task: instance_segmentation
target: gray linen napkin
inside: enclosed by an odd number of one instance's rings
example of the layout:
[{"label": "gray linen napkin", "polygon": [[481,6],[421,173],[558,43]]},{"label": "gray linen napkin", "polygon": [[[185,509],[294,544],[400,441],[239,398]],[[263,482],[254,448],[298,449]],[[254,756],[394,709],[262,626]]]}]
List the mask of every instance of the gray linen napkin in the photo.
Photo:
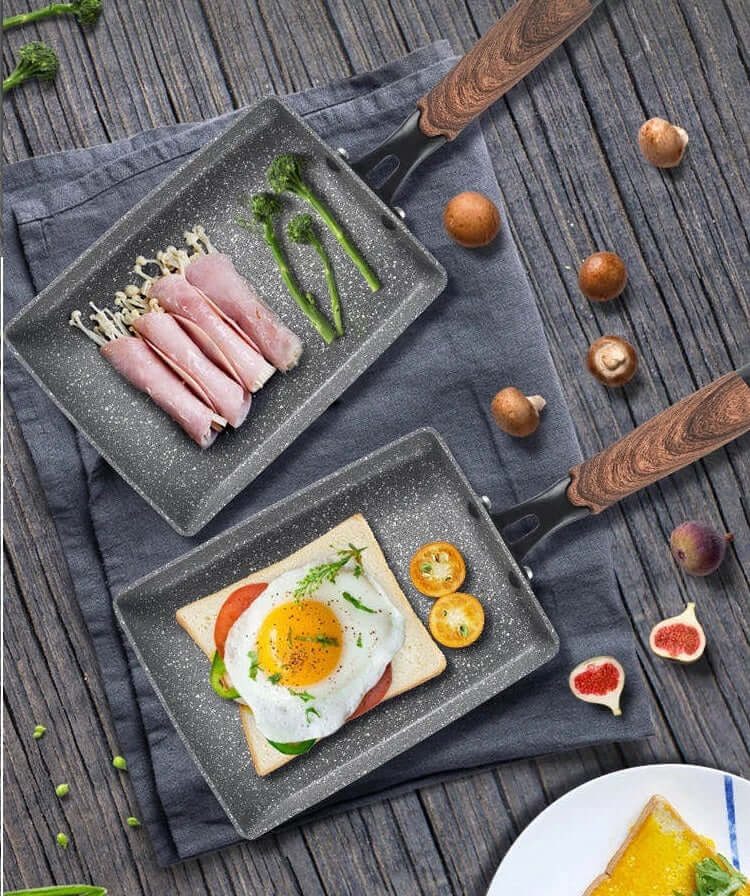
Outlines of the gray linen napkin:
[{"label": "gray linen napkin", "polygon": [[[413,428],[429,423],[442,433],[478,492],[489,494],[498,509],[525,498],[559,478],[581,455],[547,347],[538,311],[505,221],[499,238],[489,250],[465,251],[448,241],[441,224],[441,209],[447,198],[462,189],[479,189],[500,204],[500,194],[479,125],[474,124],[415,175],[401,199],[410,227],[444,264],[451,280],[445,293],[318,421],[194,540],[175,533],[100,459],[11,358],[5,380],[56,521],[83,613],[92,635],[121,744],[159,862],[166,864],[237,842],[237,835],[193,765],[114,621],[110,599],[130,582],[263,507]],[[350,787],[315,812],[328,812],[506,759],[643,736],[652,732],[647,694],[638,668],[631,631],[614,583],[605,522],[589,520],[548,540],[532,557],[535,590],[561,637],[561,655],[539,672]],[[7,168],[5,186],[6,313],[9,317],[52,279],[112,223],[206,141],[227,128],[238,112],[208,122],[159,129],[112,145],[32,159]],[[346,146],[354,156],[383,139],[452,64],[449,47],[443,41],[373,72],[287,99],[332,146]],[[622,720],[576,701],[567,690],[567,672],[576,662],[603,651],[620,657],[628,677]],[[490,420],[489,405],[493,392],[508,382],[548,398],[543,424],[535,435],[523,441],[508,439]]]}]

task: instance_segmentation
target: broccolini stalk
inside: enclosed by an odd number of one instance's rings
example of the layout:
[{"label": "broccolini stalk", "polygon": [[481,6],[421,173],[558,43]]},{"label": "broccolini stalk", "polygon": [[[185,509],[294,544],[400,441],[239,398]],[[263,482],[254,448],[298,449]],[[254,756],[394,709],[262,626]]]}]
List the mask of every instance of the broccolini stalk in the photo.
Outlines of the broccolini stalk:
[{"label": "broccolini stalk", "polygon": [[353,244],[330,211],[303,179],[303,158],[294,154],[282,154],[275,158],[267,171],[267,180],[274,193],[290,192],[305,200],[319,215],[349,256],[374,293],[381,288],[381,283],[364,258]]},{"label": "broccolini stalk", "polygon": [[331,301],[331,307],[337,334],[342,337],[343,329],[339,294],[336,284],[333,269],[326,251],[314,229],[311,214],[297,214],[289,223],[287,227],[287,234],[292,242],[309,245],[313,247],[319,256],[323,265],[327,285]]},{"label": "broccolini stalk", "polygon": [[81,24],[92,25],[97,21],[102,11],[102,0],[70,0],[72,2],[52,3],[42,8],[8,17],[3,20],[2,27],[4,31],[16,27],[60,15],[71,14],[75,16]]},{"label": "broccolini stalk", "polygon": [[279,242],[274,229],[274,218],[281,212],[281,201],[273,194],[261,193],[252,197],[251,204],[253,220],[238,216],[237,223],[246,229],[254,229],[253,223],[261,225],[265,240],[273,255],[285,284],[295,301],[311,322],[325,342],[330,345],[337,335],[327,319],[317,307],[313,296],[308,292],[303,293],[293,277],[285,254]]},{"label": "broccolini stalk", "polygon": [[19,60],[15,69],[3,82],[2,89],[4,93],[28,80],[36,78],[48,81],[54,80],[58,69],[58,60],[54,51],[48,46],[40,42],[30,42],[20,47],[18,52]]}]

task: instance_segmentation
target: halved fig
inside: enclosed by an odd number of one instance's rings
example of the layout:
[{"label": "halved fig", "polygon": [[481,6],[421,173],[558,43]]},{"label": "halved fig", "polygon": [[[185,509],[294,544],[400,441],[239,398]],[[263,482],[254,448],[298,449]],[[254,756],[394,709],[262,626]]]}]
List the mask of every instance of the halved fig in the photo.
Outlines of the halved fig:
[{"label": "halved fig", "polygon": [[706,644],[705,633],[696,616],[694,602],[689,602],[682,613],[676,616],[668,618],[656,624],[651,631],[649,639],[649,645],[652,651],[659,656],[687,663],[695,662],[703,655]]},{"label": "halved fig", "polygon": [[596,656],[581,663],[572,670],[569,677],[569,686],[574,695],[579,699],[585,702],[600,704],[609,708],[615,716],[621,716],[620,699],[625,684],[625,673],[623,668],[617,660],[610,656]]}]

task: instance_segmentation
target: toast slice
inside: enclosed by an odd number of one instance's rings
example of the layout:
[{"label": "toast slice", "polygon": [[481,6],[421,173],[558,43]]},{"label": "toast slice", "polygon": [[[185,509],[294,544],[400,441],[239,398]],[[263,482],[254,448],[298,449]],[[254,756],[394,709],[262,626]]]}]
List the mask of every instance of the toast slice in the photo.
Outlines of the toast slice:
[{"label": "toast slice", "polygon": [[[232,591],[248,583],[269,582],[286,572],[327,557],[352,543],[367,548],[361,556],[365,573],[380,584],[393,604],[402,614],[405,620],[404,643],[392,660],[392,682],[383,699],[394,697],[420,685],[440,674],[447,664],[444,656],[414,611],[390,569],[383,553],[365,518],[359,514],[355,514],[326,533],[277,563],[253,573],[216,592],[179,609],[175,618],[210,660],[214,652],[214,624],[221,606]],[[252,756],[255,772],[261,776],[267,775],[296,757],[282,754],[270,745],[258,729],[249,708],[239,704],[242,727]]]},{"label": "toast slice", "polygon": [[[693,830],[664,797],[655,794],[648,802],[631,828],[627,837],[600,876],[588,887],[583,896],[670,896],[675,892],[688,896],[695,892],[695,863],[707,858],[717,859],[714,843]],[[746,885],[737,892],[739,896],[750,896],[750,889]]]}]

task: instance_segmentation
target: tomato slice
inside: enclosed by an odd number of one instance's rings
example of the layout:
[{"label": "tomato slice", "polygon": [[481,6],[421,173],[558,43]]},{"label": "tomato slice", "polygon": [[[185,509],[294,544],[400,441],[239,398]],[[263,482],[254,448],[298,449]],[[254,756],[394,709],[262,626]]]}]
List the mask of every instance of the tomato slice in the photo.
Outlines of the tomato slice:
[{"label": "tomato slice", "polygon": [[241,587],[230,593],[223,604],[217,616],[214,629],[214,639],[218,655],[223,658],[226,641],[230,628],[239,617],[267,587],[267,583],[252,583]]},{"label": "tomato slice", "polygon": [[392,678],[392,671],[391,664],[389,663],[380,679],[365,695],[353,714],[349,718],[349,720],[355,719],[376,706],[383,698],[391,684]]},{"label": "tomato slice", "polygon": [[415,587],[423,594],[430,597],[438,597],[455,592],[463,584],[466,573],[465,563],[461,554],[453,544],[445,542],[432,542],[421,547],[413,556],[410,563],[410,576]]},{"label": "tomato slice", "polygon": [[429,629],[435,640],[444,646],[458,648],[467,646],[477,640],[484,628],[484,613],[481,603],[472,595],[464,593],[454,593],[439,598],[432,607],[429,618]]}]

